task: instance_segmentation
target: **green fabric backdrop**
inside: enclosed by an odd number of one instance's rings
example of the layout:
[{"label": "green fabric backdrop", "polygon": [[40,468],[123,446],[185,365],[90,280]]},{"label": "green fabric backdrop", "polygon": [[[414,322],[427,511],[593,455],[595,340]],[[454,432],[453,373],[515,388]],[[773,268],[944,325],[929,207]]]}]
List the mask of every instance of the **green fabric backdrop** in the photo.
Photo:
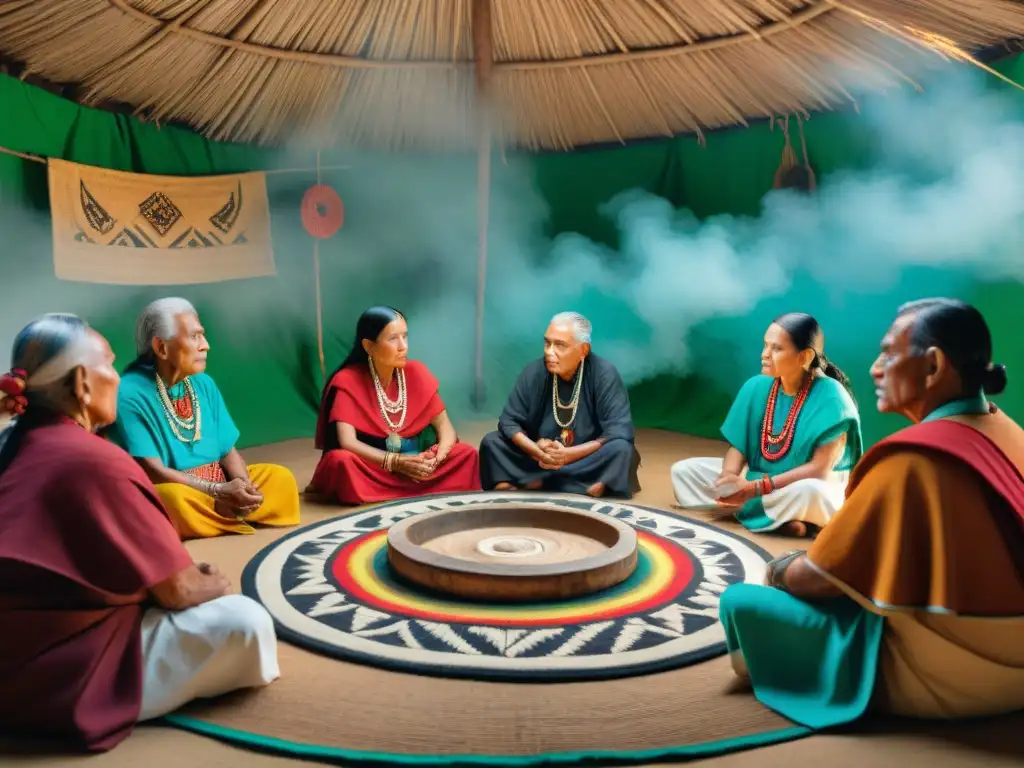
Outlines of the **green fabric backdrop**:
[{"label": "green fabric backdrop", "polygon": [[[184,295],[198,306],[214,347],[209,370],[222,387],[241,430],[243,446],[312,435],[320,381],[313,316],[312,245],[297,216],[302,192],[316,179],[313,173],[285,173],[268,176],[278,278],[210,285],[139,288],[64,283],[53,278],[45,166],[0,153],[0,343],[6,348],[24,322],[45,310],[81,313],[109,337],[123,363],[132,357],[133,319],[145,302],[162,295]],[[346,202],[346,223],[340,235],[321,245],[328,367],[334,367],[349,345],[355,318],[368,303],[391,303],[410,311],[447,284],[459,293],[453,341],[435,337],[426,360],[447,373],[442,390],[456,418],[495,418],[516,371],[537,349],[493,338],[501,321],[488,319],[488,398],[482,414],[467,405],[472,385],[472,305],[475,277],[474,158],[403,158],[338,152],[322,162],[349,166],[326,174]],[[897,303],[935,292],[959,296],[979,304],[993,328],[997,357],[1011,370],[1011,388],[999,402],[1015,418],[1024,418],[1024,393],[1014,377],[1024,370],[1024,347],[1018,340],[1024,289],[1017,283],[979,284],[953,271],[908,270],[882,294],[866,295],[847,306],[837,306],[812,283],[798,279],[786,296],[764,301],[749,317],[710,321],[692,334],[698,373],[684,377],[663,375],[631,387],[636,425],[714,437],[737,386],[754,370],[765,322],[775,313],[796,307],[818,315],[827,331],[829,356],[850,373],[863,406],[865,437],[870,444],[903,424],[874,413],[867,369]],[[521,156],[495,168],[496,194],[512,200],[524,184],[532,184],[544,201],[497,214],[492,241],[521,219],[531,222],[539,245],[559,233],[578,232],[600,243],[616,244],[615,226],[598,212],[602,204],[621,191],[641,187],[703,217],[719,213],[756,214],[780,159],[781,135],[764,124],[709,134],[705,148],[690,137],[527,158],[530,179],[521,178]],[[104,167],[152,174],[197,175],[313,165],[312,152],[284,152],[212,142],[183,129],[145,124],[135,119],[81,107],[9,77],[0,77],[0,147]],[[806,122],[807,143],[819,180],[834,170],[867,166],[874,148],[864,122],[855,115],[827,114]],[[1024,83],[1024,56],[998,62],[996,69]],[[443,317],[428,331],[440,337],[448,333]],[[489,292],[503,289],[500,269],[490,280]],[[425,184],[402,184],[402,169]],[[437,253],[457,241],[456,253]],[[546,318],[538,317],[537,337]]]}]

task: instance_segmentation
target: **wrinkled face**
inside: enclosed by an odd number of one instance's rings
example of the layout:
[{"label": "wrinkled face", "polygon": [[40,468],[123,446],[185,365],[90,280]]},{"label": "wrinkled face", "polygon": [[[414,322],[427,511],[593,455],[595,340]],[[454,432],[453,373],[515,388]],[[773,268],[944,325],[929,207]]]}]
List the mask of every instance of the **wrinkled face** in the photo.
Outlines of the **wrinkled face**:
[{"label": "wrinkled face", "polygon": [[577,339],[572,326],[560,326],[550,325],[547,330],[544,339],[544,357],[547,370],[553,374],[564,377],[569,377],[574,374],[582,359],[589,353],[590,345]]},{"label": "wrinkled face", "polygon": [[185,313],[176,316],[176,334],[169,340],[154,339],[153,344],[154,352],[159,360],[166,361],[171,370],[184,377],[200,373],[206,370],[208,352],[210,348],[204,330],[196,313]]},{"label": "wrinkled face", "polygon": [[773,323],[767,330],[764,337],[764,343],[761,356],[761,373],[776,378],[795,379],[808,369],[815,355],[812,350],[798,350],[794,344],[790,334],[778,324]]},{"label": "wrinkled face", "polygon": [[115,356],[107,340],[97,332],[89,331],[90,339],[94,347],[93,353],[89,355],[90,364],[82,366],[76,376],[75,388],[77,397],[93,428],[104,427],[114,422],[117,414],[117,396],[120,378],[114,367]]},{"label": "wrinkled face", "polygon": [[404,368],[408,358],[408,328],[404,318],[399,317],[384,328],[374,342],[363,340],[364,347],[376,366],[391,368]]},{"label": "wrinkled face", "polygon": [[875,384],[876,405],[880,413],[915,413],[924,401],[928,389],[929,365],[927,357],[914,353],[911,336],[915,317],[910,314],[896,318],[881,342],[881,351],[869,371]]}]

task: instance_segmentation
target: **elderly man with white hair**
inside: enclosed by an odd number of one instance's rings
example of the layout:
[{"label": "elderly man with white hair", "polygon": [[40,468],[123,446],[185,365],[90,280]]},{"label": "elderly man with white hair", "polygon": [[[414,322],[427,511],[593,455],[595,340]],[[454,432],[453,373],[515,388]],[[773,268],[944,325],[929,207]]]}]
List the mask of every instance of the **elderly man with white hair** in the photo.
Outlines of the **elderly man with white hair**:
[{"label": "elderly man with white hair", "polygon": [[591,323],[576,312],[564,312],[553,317],[544,336],[544,356],[528,364],[519,377],[499,419],[498,430],[485,436],[480,447],[481,479],[484,490],[517,488],[583,493],[596,497],[608,495],[630,498],[639,488],[636,471],[639,464],[627,390],[613,363],[591,353]]},{"label": "elderly man with white hair", "polygon": [[195,308],[182,298],[164,298],[149,304],[137,319],[135,338],[138,356],[122,376],[116,421],[109,436],[137,460],[155,485],[175,527],[182,539],[217,536],[226,533],[253,534],[255,525],[295,526],[300,520],[298,490],[294,476],[284,467],[267,464],[247,465],[235,447],[240,434],[213,379],[205,373],[209,344]]}]

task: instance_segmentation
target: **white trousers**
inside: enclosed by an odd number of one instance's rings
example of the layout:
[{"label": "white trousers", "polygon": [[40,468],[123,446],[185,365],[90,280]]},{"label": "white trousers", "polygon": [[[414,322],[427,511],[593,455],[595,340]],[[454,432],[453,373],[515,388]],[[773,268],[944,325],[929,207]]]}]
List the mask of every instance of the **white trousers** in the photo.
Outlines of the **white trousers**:
[{"label": "white trousers", "polygon": [[[767,517],[773,520],[772,524],[761,530],[769,531],[774,530],[792,521],[801,521],[821,527],[825,526],[842,506],[848,479],[848,472],[833,472],[829,480],[803,479],[772,492],[761,499]],[[676,462],[670,470],[673,489],[676,500],[680,507],[696,509],[720,509],[710,492],[723,467],[723,460],[716,458],[692,458]]]},{"label": "white trousers", "polygon": [[237,689],[268,685],[280,676],[274,627],[271,617],[259,603],[243,595],[230,594],[182,611],[168,611],[156,608],[145,611],[142,623],[143,663],[143,699],[139,722],[160,717],[177,709],[193,699],[214,697]]}]

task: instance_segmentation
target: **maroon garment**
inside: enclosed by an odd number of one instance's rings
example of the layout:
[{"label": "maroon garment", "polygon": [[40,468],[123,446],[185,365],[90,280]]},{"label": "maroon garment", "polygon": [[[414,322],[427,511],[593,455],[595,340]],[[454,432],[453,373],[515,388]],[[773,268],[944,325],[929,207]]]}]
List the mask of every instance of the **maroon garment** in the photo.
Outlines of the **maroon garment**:
[{"label": "maroon garment", "polygon": [[16,734],[65,738],[91,751],[107,751],[129,735],[139,715],[142,697],[141,621],[149,588],[186,568],[193,562],[175,533],[156,492],[143,470],[121,449],[69,422],[36,427],[25,436],[13,461],[0,480],[0,729]]}]

